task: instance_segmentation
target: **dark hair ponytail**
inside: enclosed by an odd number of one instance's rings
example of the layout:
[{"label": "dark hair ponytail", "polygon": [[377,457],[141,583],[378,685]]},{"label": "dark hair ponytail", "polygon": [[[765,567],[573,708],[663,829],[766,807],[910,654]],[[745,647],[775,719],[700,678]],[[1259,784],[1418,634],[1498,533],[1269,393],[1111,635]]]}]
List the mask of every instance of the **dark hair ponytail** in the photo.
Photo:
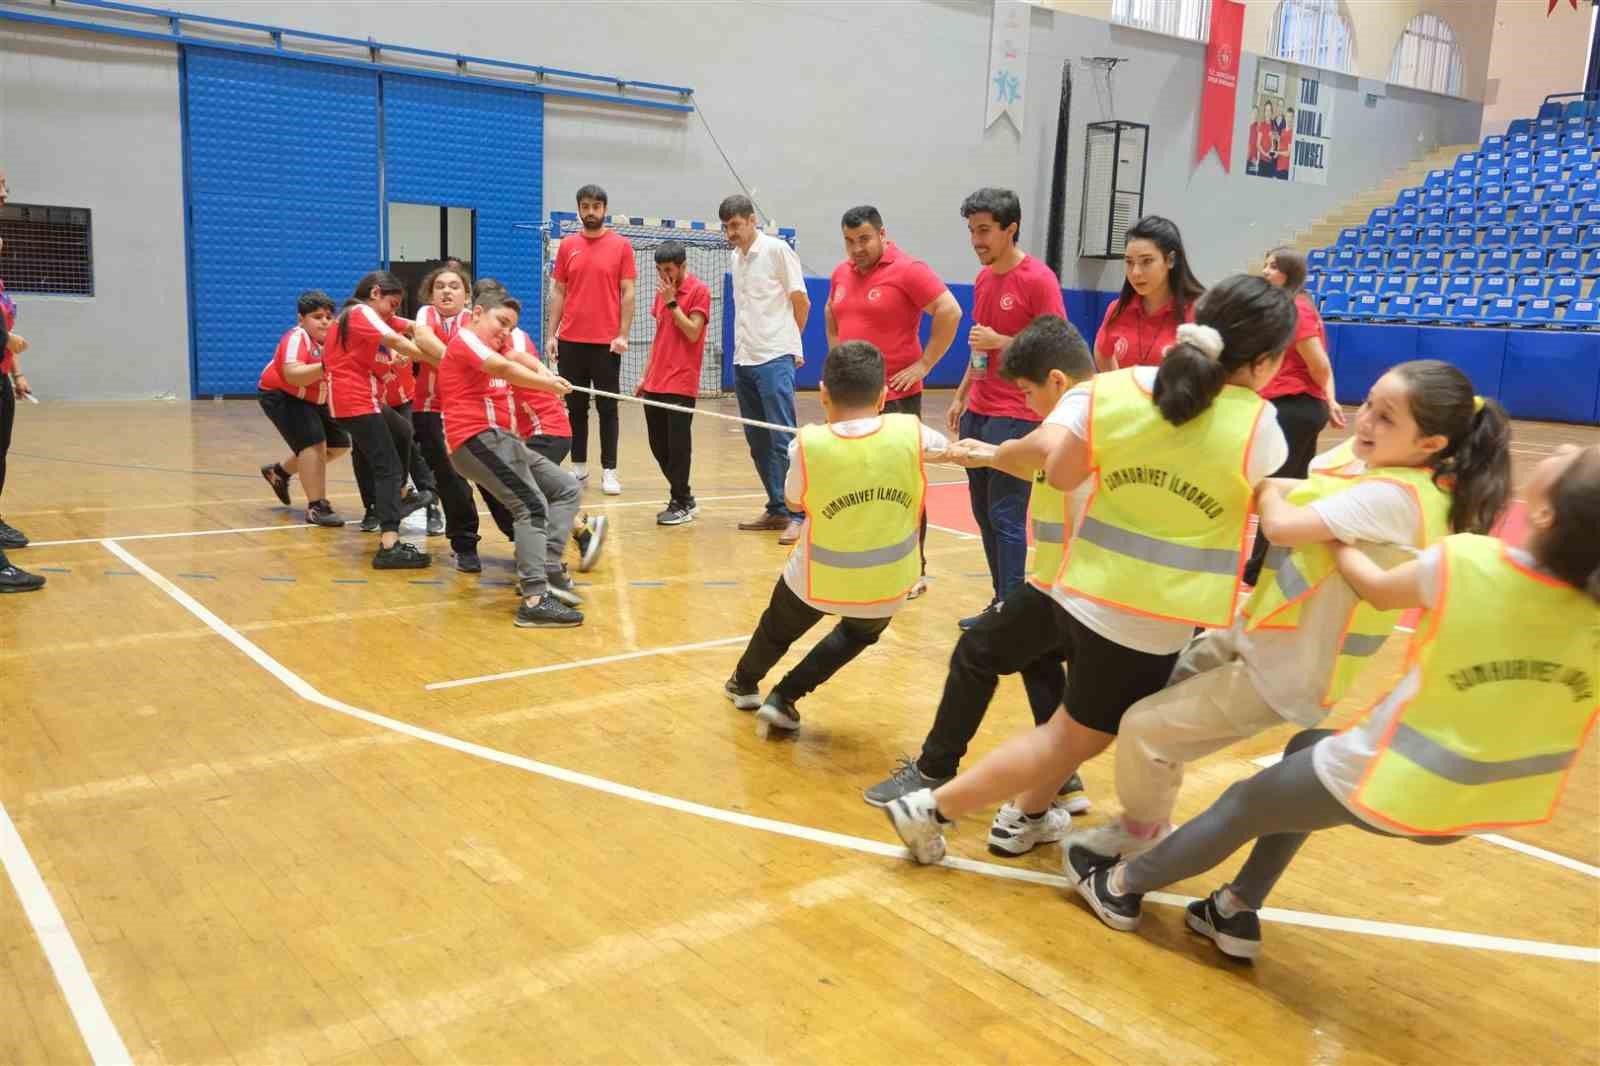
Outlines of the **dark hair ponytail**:
[{"label": "dark hair ponytail", "polygon": [[1505,509],[1511,493],[1510,420],[1503,408],[1493,400],[1478,401],[1469,378],[1456,366],[1437,360],[1416,360],[1400,364],[1391,370],[1406,383],[1410,410],[1421,435],[1443,435],[1449,442],[1431,458],[1435,484],[1450,486],[1451,496],[1449,523],[1452,532],[1488,533]]},{"label": "dark hair ponytail", "polygon": [[1549,495],[1553,516],[1551,525],[1531,539],[1529,549],[1540,565],[1562,580],[1585,592],[1600,602],[1600,536],[1595,535],[1600,526],[1600,448],[1591,446],[1578,456],[1551,487]]},{"label": "dark hair ponytail", "polygon": [[1196,324],[1210,327],[1219,333],[1224,347],[1216,359],[1192,341],[1180,341],[1167,349],[1157,373],[1152,396],[1165,419],[1177,427],[1205,413],[1233,373],[1264,361],[1279,358],[1292,337],[1298,316],[1291,296],[1258,276],[1235,274],[1205,292],[1196,306]]},{"label": "dark hair ponytail", "polygon": [[347,299],[333,329],[338,344],[343,345],[345,327],[352,309],[357,305],[366,302],[375,287],[384,295],[405,294],[404,285],[396,275],[386,269],[365,274],[357,283],[351,297]]}]

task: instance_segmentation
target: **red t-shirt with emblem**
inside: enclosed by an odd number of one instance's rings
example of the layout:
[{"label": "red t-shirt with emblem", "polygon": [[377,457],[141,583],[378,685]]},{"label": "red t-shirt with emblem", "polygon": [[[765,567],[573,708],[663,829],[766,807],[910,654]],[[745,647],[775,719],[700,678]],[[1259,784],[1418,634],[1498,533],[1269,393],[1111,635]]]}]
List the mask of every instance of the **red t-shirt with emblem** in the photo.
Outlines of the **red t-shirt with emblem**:
[{"label": "red t-shirt with emblem", "polygon": [[412,401],[415,390],[415,377],[412,363],[408,360],[400,360],[385,348],[382,354],[394,361],[390,375],[384,380],[385,390],[385,404],[396,407]]},{"label": "red t-shirt with emblem", "polygon": [[[887,381],[923,357],[919,331],[923,310],[946,290],[943,280],[923,262],[900,251],[892,242],[885,242],[881,259],[863,274],[846,259],[831,273],[829,300],[839,340],[867,340],[883,353]],[[921,381],[905,393],[889,390],[888,399],[892,401],[924,391]]]},{"label": "red t-shirt with emblem", "polygon": [[611,230],[605,230],[599,237],[591,238],[581,233],[569,234],[560,243],[551,275],[564,285],[566,291],[562,316],[556,332],[557,338],[576,343],[609,344],[620,332],[620,282],[637,277],[633,248],[625,238]]},{"label": "red t-shirt with emblem", "polygon": [[491,348],[469,329],[463,327],[454,334],[438,369],[438,389],[447,448],[453,452],[473,437],[493,427],[518,435],[518,419],[509,384],[506,380],[493,377],[482,366],[486,359],[500,354]]},{"label": "red t-shirt with emblem", "polygon": [[[425,362],[418,362],[415,366],[415,389],[414,394],[418,411],[439,412],[436,376],[436,368]],[[417,319],[418,323],[431,329],[442,342],[448,343],[458,328],[470,318],[470,311],[465,309],[446,319],[431,304],[422,308]]]},{"label": "red t-shirt with emblem", "polygon": [[1303,341],[1314,338],[1321,340],[1325,353],[1327,349],[1326,332],[1318,311],[1308,295],[1300,291],[1295,300],[1298,315],[1296,331],[1278,371],[1267,385],[1260,390],[1260,395],[1266,399],[1292,395],[1309,395],[1325,402],[1328,398],[1326,392],[1314,382],[1304,359],[1298,351],[1298,345]]},{"label": "red t-shirt with emblem", "polygon": [[[7,334],[14,329],[17,311],[15,304],[5,291],[3,282],[0,282],[0,318],[3,318]],[[14,367],[14,355],[7,350],[0,350],[0,373],[10,373]]]},{"label": "red t-shirt with emblem", "polygon": [[[1062,292],[1058,278],[1044,263],[1026,254],[1017,266],[1003,274],[997,274],[989,266],[981,269],[974,286],[973,321],[1006,336],[1014,336],[1040,315],[1051,313],[1066,318]],[[969,368],[971,382],[967,408],[978,415],[1014,418],[1034,422],[1042,420],[1027,405],[1020,389],[999,375],[1001,353],[996,350],[973,354],[987,357],[983,371]]]},{"label": "red t-shirt with emblem", "polygon": [[314,364],[321,361],[321,350],[314,345],[305,329],[297,325],[287,331],[279,341],[273,358],[262,371],[258,381],[258,388],[264,391],[281,391],[291,396],[317,404],[326,402],[327,383],[325,377],[304,386],[291,385],[283,375],[284,367],[289,364]]},{"label": "red t-shirt with emblem", "polygon": [[[1117,369],[1139,366],[1159,366],[1167,348],[1175,342],[1177,325],[1181,324],[1175,313],[1175,301],[1170,300],[1154,312],[1146,311],[1143,299],[1135,294],[1127,310],[1113,320],[1120,302],[1120,298],[1108,306],[1095,340],[1095,352],[1101,357],[1115,360]],[[1186,309],[1183,322],[1193,322],[1194,306],[1192,302]]]},{"label": "red t-shirt with emblem", "polygon": [[350,308],[342,328],[337,322],[325,338],[322,357],[330,412],[337,419],[380,413],[385,400],[388,377],[394,373],[395,364],[386,349],[380,353],[384,336],[403,335],[411,325],[407,320],[396,317],[385,319],[368,304],[359,304]]},{"label": "red t-shirt with emblem", "polygon": [[[512,385],[511,389],[519,418],[527,436],[540,435],[561,438],[571,438],[572,431],[564,399],[551,392]],[[514,351],[529,353],[540,359],[540,354],[528,334],[519,327],[511,333],[511,347]]]},{"label": "red t-shirt with emblem", "polygon": [[[656,330],[646,371],[640,387],[642,391],[689,397],[698,397],[700,375],[709,324],[703,325],[697,340],[691,342],[677,326],[673,313],[658,291],[652,309]],[[683,276],[676,299],[679,307],[687,317],[699,313],[709,322],[711,303],[709,287],[687,271]]]}]

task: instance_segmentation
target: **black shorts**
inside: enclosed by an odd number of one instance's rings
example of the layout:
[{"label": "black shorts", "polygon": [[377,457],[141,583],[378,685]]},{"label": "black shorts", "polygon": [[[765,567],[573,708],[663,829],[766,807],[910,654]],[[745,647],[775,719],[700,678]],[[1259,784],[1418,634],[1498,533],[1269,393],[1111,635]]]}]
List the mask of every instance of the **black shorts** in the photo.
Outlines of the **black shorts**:
[{"label": "black shorts", "polygon": [[572,441],[571,436],[554,436],[546,434],[536,434],[527,438],[525,444],[531,450],[559,466],[570,452]]},{"label": "black shorts", "polygon": [[325,406],[297,398],[279,390],[264,390],[257,394],[261,408],[277,429],[292,452],[296,453],[325,442],[329,448],[349,448],[351,443],[348,433],[333,420]]},{"label": "black shorts", "polygon": [[1114,735],[1118,732],[1123,715],[1132,705],[1166,687],[1180,652],[1158,655],[1133,650],[1108,639],[1085,625],[1051,598],[1068,666],[1064,704],[1072,719],[1087,728]]},{"label": "black shorts", "polygon": [[886,401],[883,407],[882,414],[889,414],[896,413],[911,414],[921,419],[922,414],[922,400],[923,394],[921,392]]}]

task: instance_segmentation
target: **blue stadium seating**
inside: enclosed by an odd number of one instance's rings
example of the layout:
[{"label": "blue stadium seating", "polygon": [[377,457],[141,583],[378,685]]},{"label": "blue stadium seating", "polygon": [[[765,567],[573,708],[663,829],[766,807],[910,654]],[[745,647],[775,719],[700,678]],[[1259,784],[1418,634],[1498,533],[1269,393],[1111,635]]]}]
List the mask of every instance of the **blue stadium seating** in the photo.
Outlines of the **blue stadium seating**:
[{"label": "blue stadium seating", "polygon": [[1544,271],[1546,255],[1543,248],[1523,248],[1515,253],[1514,257],[1513,270],[1518,274]]},{"label": "blue stadium seating", "polygon": [[1363,232],[1361,227],[1347,227],[1341,230],[1335,247],[1354,247],[1362,241]]},{"label": "blue stadium seating", "polygon": [[1390,242],[1391,234],[1391,227],[1384,222],[1367,226],[1365,243],[1369,246],[1378,245],[1386,245]]},{"label": "blue stadium seating", "polygon": [[1345,294],[1348,290],[1349,278],[1347,274],[1342,272],[1335,272],[1325,275],[1323,282],[1323,294]]},{"label": "blue stadium seating", "polygon": [[1413,313],[1416,318],[1423,320],[1433,320],[1442,319],[1448,312],[1448,302],[1442,295],[1429,295],[1415,301]]},{"label": "blue stadium seating", "polygon": [[1479,269],[1481,262],[1481,252],[1475,247],[1457,249],[1454,253],[1450,269],[1455,272],[1475,272]]},{"label": "blue stadium seating", "polygon": [[1563,117],[1565,110],[1562,104],[1558,101],[1545,101],[1541,105],[1536,117],[1541,120],[1548,118],[1559,118]]},{"label": "blue stadium seating", "polygon": [[1508,212],[1508,224],[1513,227],[1521,227],[1531,225],[1537,226],[1541,219],[1541,210],[1539,205],[1534,203],[1523,203],[1511,207]]},{"label": "blue stadium seating", "polygon": [[1415,207],[1419,205],[1421,200],[1421,190],[1416,187],[1409,187],[1401,191],[1397,196],[1396,207]]},{"label": "blue stadium seating", "polygon": [[1555,143],[1551,145],[1539,148],[1535,155],[1535,166],[1541,168],[1552,165],[1559,167],[1563,163],[1562,151]]},{"label": "blue stadium seating", "polygon": [[1542,227],[1535,222],[1531,224],[1522,224],[1512,233],[1511,247],[1515,250],[1530,248],[1538,248],[1543,245],[1544,235]]},{"label": "blue stadium seating", "polygon": [[1472,295],[1475,289],[1476,279],[1474,275],[1466,273],[1448,275],[1443,295],[1449,298],[1468,295]]},{"label": "blue stadium seating", "polygon": [[1323,293],[1322,299],[1321,314],[1327,318],[1335,318],[1343,316],[1348,306],[1348,297],[1345,293],[1337,291]]},{"label": "blue stadium seating", "polygon": [[1569,247],[1575,247],[1579,242],[1580,231],[1576,226],[1569,224],[1560,224],[1552,227],[1546,239],[1547,245],[1552,248]]},{"label": "blue stadium seating", "polygon": [[1307,275],[1303,285],[1304,290],[1310,295],[1314,297],[1318,296],[1321,290],[1322,278],[1320,274],[1310,271]]},{"label": "blue stadium seating", "polygon": [[1586,276],[1595,277],[1600,276],[1600,248],[1595,248],[1585,252],[1579,251],[1584,257],[1581,272]]},{"label": "blue stadium seating", "polygon": [[1418,237],[1418,245],[1423,248],[1442,248],[1445,240],[1445,228],[1441,225],[1428,225],[1421,230]]},{"label": "blue stadium seating", "polygon": [[1387,258],[1385,250],[1380,247],[1368,247],[1360,252],[1357,263],[1358,270],[1375,272],[1382,271],[1387,266]]},{"label": "blue stadium seating", "polygon": [[1470,183],[1474,179],[1470,179],[1468,184],[1452,187],[1448,192],[1446,203],[1448,208],[1463,207],[1469,207],[1476,203],[1476,195],[1474,185]]},{"label": "blue stadium seating", "polygon": [[1581,270],[1581,251],[1575,247],[1552,247],[1548,268],[1552,274],[1567,275],[1578,275]]},{"label": "blue stadium seating", "polygon": [[1578,211],[1573,204],[1566,202],[1551,202],[1543,206],[1543,223],[1548,226],[1576,223]]},{"label": "blue stadium seating", "polygon": [[1443,248],[1429,247],[1420,249],[1413,267],[1414,272],[1428,274],[1443,273],[1445,263]]},{"label": "blue stadium seating", "polygon": [[1593,180],[1570,183],[1570,190],[1569,199],[1575,204],[1582,204],[1600,200],[1600,181]]},{"label": "blue stadium seating", "polygon": [[1477,234],[1474,226],[1468,225],[1457,225],[1452,227],[1447,231],[1446,248],[1451,250],[1463,248],[1475,247]]},{"label": "blue stadium seating", "polygon": [[1505,201],[1508,206],[1520,204],[1531,204],[1535,201],[1533,184],[1523,180],[1508,187]]},{"label": "blue stadium seating", "polygon": [[[1573,117],[1584,118],[1587,113],[1587,101],[1581,98],[1575,100],[1567,101],[1563,107],[1562,116],[1568,118]],[[1544,106],[1541,106],[1540,117],[1543,117]]]},{"label": "blue stadium seating", "polygon": [[1587,225],[1580,230],[1578,244],[1580,248],[1587,249],[1600,248],[1600,225]]},{"label": "blue stadium seating", "polygon": [[1429,207],[1446,208],[1448,199],[1448,190],[1442,186],[1424,188],[1421,204],[1425,211]]},{"label": "blue stadium seating", "polygon": [[[1508,212],[1503,202],[1481,203],[1478,209],[1476,223],[1479,229],[1484,229],[1496,226],[1508,226]],[[1500,195],[1503,196],[1503,190]]]},{"label": "blue stadium seating", "polygon": [[1522,301],[1544,297],[1545,280],[1537,275],[1523,275],[1516,277],[1512,295]]},{"label": "blue stadium seating", "polygon": [[1327,267],[1329,260],[1329,252],[1325,247],[1311,250],[1307,255],[1307,262],[1308,270],[1321,270]]},{"label": "blue stadium seating", "polygon": [[1501,247],[1508,247],[1511,242],[1512,230],[1506,225],[1494,225],[1485,230],[1482,246],[1485,250]]},{"label": "blue stadium seating", "polygon": [[1477,204],[1469,204],[1459,205],[1448,208],[1447,219],[1447,225],[1476,225]]},{"label": "blue stadium seating", "polygon": [[1509,322],[1514,321],[1518,310],[1518,303],[1514,298],[1506,297],[1501,297],[1490,300],[1484,315],[1484,321],[1501,322]]},{"label": "blue stadium seating", "polygon": [[1555,277],[1550,283],[1548,296],[1559,304],[1564,304],[1583,296],[1583,279],[1573,274]]},{"label": "blue stadium seating", "polygon": [[1484,138],[1482,142],[1482,147],[1486,155],[1492,151],[1496,152],[1503,151],[1506,139],[1504,135],[1491,135]]},{"label": "blue stadium seating", "polygon": [[1398,244],[1391,248],[1389,261],[1391,269],[1407,273],[1411,272],[1416,256],[1416,249],[1409,244]]},{"label": "blue stadium seating", "polygon": [[1382,310],[1382,305],[1375,293],[1368,293],[1354,297],[1346,314],[1351,317],[1367,319],[1380,317]]},{"label": "blue stadium seating", "polygon": [[1421,209],[1418,222],[1422,227],[1433,226],[1438,226],[1442,227],[1449,222],[1450,207],[1442,204],[1430,204]]},{"label": "blue stadium seating", "polygon": [[1404,293],[1399,293],[1389,297],[1384,312],[1384,317],[1391,319],[1403,321],[1413,318],[1417,313],[1416,303],[1413,297]]},{"label": "blue stadium seating", "polygon": [[1416,297],[1421,297],[1429,295],[1438,295],[1443,292],[1444,276],[1439,274],[1425,274],[1417,276],[1415,285],[1411,294]]},{"label": "blue stadium seating", "polygon": [[1593,161],[1578,164],[1573,167],[1568,177],[1569,181],[1576,184],[1586,182],[1600,180],[1600,165]]},{"label": "blue stadium seating", "polygon": [[1448,317],[1452,320],[1469,322],[1475,324],[1481,319],[1484,308],[1484,300],[1476,296],[1467,296],[1456,299],[1450,308]]},{"label": "blue stadium seating", "polygon": [[1331,265],[1339,269],[1345,270],[1352,269],[1355,265],[1357,257],[1357,248],[1353,245],[1342,245],[1335,248],[1332,256]]},{"label": "blue stadium seating", "polygon": [[1567,167],[1574,167],[1583,163],[1592,161],[1593,157],[1592,146],[1585,140],[1583,143],[1574,143],[1563,148],[1563,165]]},{"label": "blue stadium seating", "polygon": [[1378,285],[1377,276],[1373,273],[1368,272],[1359,274],[1353,277],[1348,291],[1350,295],[1355,296],[1366,294],[1376,294]]},{"label": "blue stadium seating", "polygon": [[1423,185],[1424,192],[1431,189],[1444,189],[1448,184],[1450,172],[1442,169],[1427,171]]},{"label": "blue stadium seating", "polygon": [[1507,165],[1506,180],[1507,185],[1524,184],[1532,185],[1535,175],[1535,166],[1530,162],[1520,162]]},{"label": "blue stadium seating", "polygon": [[1584,226],[1600,223],[1600,201],[1592,201],[1583,205],[1578,213],[1577,222]]},{"label": "blue stadium seating", "polygon": [[1483,275],[1480,281],[1477,295],[1481,298],[1487,300],[1509,296],[1511,283],[1509,276],[1502,274]]},{"label": "blue stadium seating", "polygon": [[1540,187],[1559,182],[1564,179],[1565,170],[1559,161],[1543,163],[1537,167],[1534,174],[1534,184]]},{"label": "blue stadium seating", "polygon": [[1388,297],[1407,293],[1408,276],[1404,274],[1388,274],[1381,278],[1378,292],[1380,296]]},{"label": "blue stadium seating", "polygon": [[1552,127],[1547,127],[1540,130],[1534,140],[1535,147],[1540,150],[1558,148],[1560,141],[1560,133],[1558,128]]},{"label": "blue stadium seating", "polygon": [[1562,318],[1563,325],[1570,328],[1600,329],[1600,300],[1586,298],[1573,301],[1568,305]]},{"label": "blue stadium seating", "polygon": [[1415,204],[1402,206],[1396,205],[1394,216],[1391,221],[1394,226],[1415,226],[1420,218],[1420,210]]},{"label": "blue stadium seating", "polygon": [[1547,207],[1555,203],[1568,202],[1572,201],[1573,187],[1570,183],[1563,181],[1546,186],[1543,190],[1540,201],[1541,207]]},{"label": "blue stadium seating", "polygon": [[1519,311],[1518,317],[1519,321],[1545,325],[1553,323],[1556,318],[1556,309],[1554,303],[1549,299],[1541,297],[1526,302]]},{"label": "blue stadium seating", "polygon": [[1369,215],[1368,223],[1369,227],[1380,224],[1388,224],[1392,222],[1394,210],[1392,207],[1379,207],[1374,209]]}]

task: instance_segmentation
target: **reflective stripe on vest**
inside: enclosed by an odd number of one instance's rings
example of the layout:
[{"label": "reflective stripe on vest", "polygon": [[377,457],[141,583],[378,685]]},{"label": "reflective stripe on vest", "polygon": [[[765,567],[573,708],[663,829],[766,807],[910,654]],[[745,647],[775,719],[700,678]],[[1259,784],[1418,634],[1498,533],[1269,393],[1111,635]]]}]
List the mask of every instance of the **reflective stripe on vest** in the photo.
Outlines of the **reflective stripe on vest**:
[{"label": "reflective stripe on vest", "polygon": [[1064,543],[1070,521],[1067,496],[1049,485],[1041,471],[1035,475],[1029,495],[1028,514],[1034,549],[1033,565],[1028,580],[1036,589],[1048,593],[1061,569]]},{"label": "reflective stripe on vest", "polygon": [[1063,590],[1140,615],[1194,625],[1222,627],[1232,622],[1252,494],[1244,474],[1258,424],[1267,403],[1250,390],[1227,385],[1204,413],[1178,427],[1166,421],[1132,368],[1098,375],[1092,383],[1088,441],[1093,482],[1085,514],[1065,548],[1065,560],[1057,583]]},{"label": "reflective stripe on vest", "polygon": [[[1376,822],[1421,835],[1444,835],[1545,821],[1550,815],[1597,713],[1596,686],[1600,671],[1600,609],[1586,593],[1523,566],[1494,538],[1465,534],[1444,538],[1438,604],[1422,616],[1401,674],[1414,677],[1415,694],[1401,703],[1349,802]],[[1392,692],[1378,701],[1387,708],[1398,702]]]},{"label": "reflective stripe on vest", "polygon": [[1032,533],[1036,540],[1054,544],[1063,544],[1065,529],[1065,524],[1060,522],[1049,522],[1033,519],[1031,525]]},{"label": "reflective stripe on vest", "polygon": [[843,551],[826,548],[813,544],[810,549],[810,557],[813,562],[829,566],[850,569],[861,569],[891,564],[916,550],[919,542],[919,531],[914,530],[905,540],[895,545],[857,551]]}]

